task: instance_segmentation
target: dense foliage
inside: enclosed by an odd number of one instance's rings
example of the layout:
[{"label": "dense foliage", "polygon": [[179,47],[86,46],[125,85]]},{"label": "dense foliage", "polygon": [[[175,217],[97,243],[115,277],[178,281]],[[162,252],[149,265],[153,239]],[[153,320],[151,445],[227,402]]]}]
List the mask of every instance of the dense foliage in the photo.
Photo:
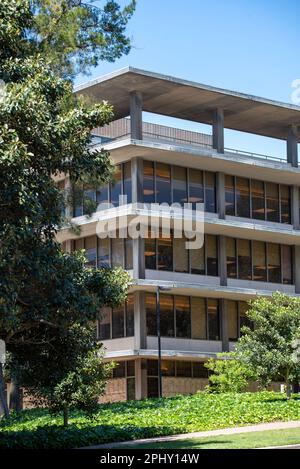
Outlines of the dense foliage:
[{"label": "dense foliage", "polygon": [[64,428],[58,419],[49,416],[45,410],[32,410],[24,411],[21,416],[14,416],[10,422],[0,422],[0,448],[66,448],[86,446],[110,442],[206,430],[266,422],[294,420],[300,419],[300,399],[295,396],[288,402],[283,395],[275,392],[213,394],[202,392],[191,396],[179,396],[172,398],[144,400],[104,405],[100,405],[92,421],[79,412],[70,413],[70,427]]},{"label": "dense foliage", "polygon": [[219,393],[234,392],[232,393],[242,392],[246,390],[251,380],[255,379],[253,372],[242,362],[236,358],[236,354],[233,352],[231,353],[223,354],[219,354],[217,359],[209,359],[205,364],[206,368],[210,371],[209,378],[209,391]]}]

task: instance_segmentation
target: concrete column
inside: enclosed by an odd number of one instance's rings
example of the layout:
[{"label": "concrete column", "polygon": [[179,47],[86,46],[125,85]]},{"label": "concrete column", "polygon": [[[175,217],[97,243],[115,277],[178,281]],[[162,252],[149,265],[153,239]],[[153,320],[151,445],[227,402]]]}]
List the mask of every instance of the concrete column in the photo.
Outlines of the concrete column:
[{"label": "concrete column", "polygon": [[217,206],[218,214],[220,219],[225,219],[225,174],[218,171],[217,176],[216,186],[217,188]]},{"label": "concrete column", "polygon": [[294,246],[294,268],[295,288],[295,293],[300,294],[300,246]]},{"label": "concrete column", "polygon": [[213,133],[213,148],[215,149],[220,153],[224,153],[224,113],[222,109],[216,109],[213,114],[213,123],[212,127]]},{"label": "concrete column", "polygon": [[147,398],[147,377],[146,360],[140,359],[136,359],[135,362],[135,391],[136,399],[139,400]]},{"label": "concrete column", "polygon": [[220,285],[223,286],[227,286],[227,263],[226,242],[226,237],[224,236],[219,236],[218,239],[218,271],[220,279]]},{"label": "concrete column", "polygon": [[65,189],[64,187],[65,192],[65,196],[66,198],[69,202],[66,206],[65,214],[67,218],[72,218],[73,216],[73,208],[70,203],[71,185],[71,181],[69,176],[66,176],[65,181]]},{"label": "concrete column", "polygon": [[133,248],[133,277],[136,279],[144,279],[145,277],[145,239],[141,237],[136,238],[138,239],[134,239],[132,240]]},{"label": "concrete column", "polygon": [[228,352],[229,350],[229,344],[228,323],[228,315],[227,304],[227,300],[223,299],[222,298],[219,302],[220,307],[221,327],[222,350],[224,352]]},{"label": "concrete column", "polygon": [[297,126],[293,125],[292,125],[289,130],[287,140],[287,162],[291,164],[294,167],[298,167],[298,150],[297,143],[298,131]]},{"label": "concrete column", "polygon": [[140,157],[136,157],[131,160],[131,166],[132,188],[132,203],[143,203],[143,161]]},{"label": "concrete column", "polygon": [[292,222],[294,229],[299,230],[300,228],[300,217],[299,213],[300,209],[299,200],[299,187],[297,186],[292,186],[291,189],[291,206]]},{"label": "concrete column", "polygon": [[131,134],[131,138],[134,139],[138,140],[142,140],[142,95],[140,92],[134,91],[130,93],[130,114]]},{"label": "concrete column", "polygon": [[145,292],[135,292],[134,295],[134,349],[138,351],[138,350],[146,348],[146,319],[145,296]]}]

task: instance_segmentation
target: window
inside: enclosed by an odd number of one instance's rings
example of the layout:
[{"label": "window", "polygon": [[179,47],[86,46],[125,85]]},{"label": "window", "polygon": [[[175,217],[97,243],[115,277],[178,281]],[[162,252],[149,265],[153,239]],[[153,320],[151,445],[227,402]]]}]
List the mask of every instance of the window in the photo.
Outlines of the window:
[{"label": "window", "polygon": [[268,281],[270,282],[277,283],[281,283],[281,267],[280,250],[280,246],[277,244],[272,243],[268,243],[267,251],[268,259]]},{"label": "window", "polygon": [[133,240],[130,238],[126,238],[125,241],[125,269],[129,270],[133,269]]},{"label": "window", "polygon": [[292,248],[293,247],[284,245],[280,247],[282,251],[281,253],[282,263],[282,282],[285,284],[292,284],[293,282],[293,263]]},{"label": "window", "polygon": [[120,238],[112,238],[111,240],[112,254],[112,267],[123,267],[124,265],[124,239]]},{"label": "window", "polygon": [[114,177],[114,181],[110,184],[111,204],[115,206],[119,206],[119,198],[122,193],[122,167],[121,165],[117,165],[115,171]]},{"label": "window", "polygon": [[190,251],[191,273],[194,274],[205,275],[205,254],[204,245],[199,249],[194,249],[190,250]]},{"label": "window", "polygon": [[101,340],[107,340],[111,338],[111,310],[108,308],[104,308],[101,314],[101,318],[98,324],[99,324],[98,331],[100,341]]},{"label": "window", "polygon": [[[101,204],[105,204],[108,208],[109,200],[109,187],[108,185],[104,185],[97,190],[96,195],[96,199],[97,205]],[[105,208],[104,206],[103,208]]]},{"label": "window", "polygon": [[191,322],[190,305],[190,301],[189,297],[183,296],[175,296],[175,301],[176,333],[176,337],[189,338],[191,337]]},{"label": "window", "polygon": [[154,163],[152,162],[144,161],[143,165],[144,165],[143,189],[143,197],[144,203],[149,203],[147,204],[155,203],[155,196],[154,175]]},{"label": "window", "polygon": [[236,245],[236,240],[232,238],[226,238],[227,262],[227,277],[230,278],[237,278],[237,266]]},{"label": "window", "polygon": [[219,314],[218,301],[213,299],[208,299],[207,301],[207,305],[208,327],[208,340],[219,340],[220,338],[220,333]]},{"label": "window", "polygon": [[126,376],[126,362],[124,361],[120,362],[117,362],[115,367],[113,370],[113,378],[125,378]]},{"label": "window", "polygon": [[196,204],[199,203],[203,203],[204,201],[203,179],[203,172],[199,170],[193,169],[189,169],[189,202],[193,204],[192,205],[193,210],[197,209],[196,208]]},{"label": "window", "polygon": [[235,214],[235,177],[226,175],[225,178],[225,199],[226,215],[234,216]]},{"label": "window", "polygon": [[132,185],[131,166],[131,162],[125,162],[127,163],[123,164],[123,172],[124,176],[123,177],[124,191],[124,195],[126,195],[127,199],[126,203],[128,204],[132,203]]},{"label": "window", "polygon": [[129,337],[134,336],[134,296],[131,294],[129,294],[126,303],[118,307],[113,309],[109,308],[104,308],[101,312],[101,318],[98,323],[98,334],[100,340],[106,340],[118,338]]},{"label": "window", "polygon": [[147,331],[147,335],[152,336],[156,336],[157,334],[156,309],[156,294],[146,293],[146,315]]},{"label": "window", "polygon": [[157,248],[158,252],[157,263],[157,269],[159,270],[172,271],[173,269],[173,255],[172,238],[164,238],[160,232],[160,236],[157,240]]},{"label": "window", "polygon": [[237,243],[238,255],[238,277],[241,279],[247,280],[251,280],[252,278],[252,273],[251,250],[251,242],[247,240],[238,239]]},{"label": "window", "polygon": [[162,375],[165,376],[175,376],[175,361],[167,360],[162,360],[161,365]]},{"label": "window", "polygon": [[124,306],[122,305],[112,310],[112,337],[113,339],[118,338],[123,338],[124,336]]},{"label": "window", "polygon": [[156,166],[156,203],[166,203],[171,204],[171,169],[170,165],[165,164],[161,163],[157,163]]},{"label": "window", "polygon": [[256,281],[267,281],[266,255],[266,243],[259,241],[254,241],[252,242],[253,264],[253,280]]},{"label": "window", "polygon": [[236,215],[239,217],[243,217],[250,218],[250,193],[249,180],[245,178],[237,177],[236,178]]},{"label": "window", "polygon": [[228,324],[228,336],[230,341],[235,341],[237,340],[239,335],[238,328],[238,304],[236,301],[232,301],[228,300],[227,303]]},{"label": "window", "polygon": [[179,377],[192,377],[192,363],[188,361],[177,361],[176,364],[176,376]]},{"label": "window", "polygon": [[239,316],[239,335],[242,336],[243,332],[242,333],[242,328],[245,326],[251,328],[249,329],[253,329],[253,325],[247,315],[247,311],[249,307],[246,302],[240,301],[238,302]]},{"label": "window", "polygon": [[251,190],[252,212],[252,217],[256,219],[266,220],[265,219],[265,197],[264,182],[262,181],[252,180],[251,183]]},{"label": "window", "polygon": [[192,362],[192,372],[193,378],[202,378],[207,379],[208,377],[208,369],[205,367],[204,362]]},{"label": "window", "polygon": [[173,166],[172,177],[173,199],[173,203],[179,203],[182,207],[187,201],[187,171],[185,168],[177,166]]},{"label": "window", "polygon": [[216,276],[218,275],[217,254],[217,237],[212,235],[206,235],[205,238],[205,242],[206,262],[207,270],[206,274],[212,276]]},{"label": "window", "polygon": [[205,211],[214,213],[215,211],[216,213],[216,182],[215,173],[209,172],[205,172]]},{"label": "window", "polygon": [[85,254],[87,259],[86,265],[93,267],[96,267],[97,263],[97,237],[95,236],[91,236],[84,239]]},{"label": "window", "polygon": [[160,295],[160,322],[161,336],[168,337],[174,337],[175,332],[174,321],[174,313],[173,296],[165,294]]},{"label": "window", "polygon": [[279,188],[278,184],[270,183],[266,183],[266,206],[267,220],[270,221],[275,222],[279,222]]},{"label": "window", "polygon": [[280,205],[281,223],[290,224],[291,222],[291,204],[290,187],[286,185],[280,185]]},{"label": "window", "polygon": [[150,233],[149,232],[148,238],[145,239],[145,265],[146,269],[150,269],[154,270],[157,268],[156,263],[156,239],[150,237]]},{"label": "window", "polygon": [[[189,261],[188,250],[187,250],[185,245],[187,240],[183,237],[179,238],[174,237],[173,242],[173,255],[174,261],[173,259],[175,273],[176,272],[188,273],[189,271]],[[194,251],[196,250],[192,250],[190,251]]]},{"label": "window", "polygon": [[127,299],[127,301],[125,305],[126,321],[126,337],[130,337],[134,336],[134,299],[133,295],[129,295]]},{"label": "window", "polygon": [[110,240],[109,238],[106,238],[102,239],[98,239],[98,266],[101,267],[109,267],[110,265]]},{"label": "window", "polygon": [[205,340],[207,336],[206,327],[207,327],[206,320],[206,302],[204,298],[200,298],[192,297],[191,300],[191,335],[193,339],[201,339]]}]

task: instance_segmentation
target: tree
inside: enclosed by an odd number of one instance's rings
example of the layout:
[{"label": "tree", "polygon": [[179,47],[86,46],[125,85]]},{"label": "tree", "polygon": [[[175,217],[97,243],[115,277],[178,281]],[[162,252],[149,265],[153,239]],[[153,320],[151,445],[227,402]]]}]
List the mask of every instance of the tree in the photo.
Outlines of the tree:
[{"label": "tree", "polygon": [[[113,117],[112,108],[105,102],[88,107],[73,95],[72,83],[57,73],[58,61],[50,55],[49,60],[42,55],[47,52],[46,43],[50,38],[41,39],[44,35],[36,33],[46,4],[51,8],[62,7],[63,14],[67,14],[68,4],[75,8],[73,12],[76,17],[76,4],[80,6],[83,2],[44,1],[39,2],[23,0],[12,2],[5,0],[0,5],[0,79],[5,82],[5,92],[0,101],[0,329],[0,338],[4,340],[8,351],[20,360],[25,356],[27,347],[39,347],[43,349],[71,329],[76,324],[84,328],[89,322],[97,320],[102,305],[113,306],[125,301],[129,282],[128,274],[120,269],[90,269],[85,267],[84,255],[64,253],[55,239],[56,233],[63,220],[62,216],[63,196],[54,183],[53,177],[59,173],[67,173],[73,184],[79,184],[91,174],[99,186],[111,179],[114,169],[107,152],[100,150],[92,151],[89,146],[91,129],[108,123]],[[77,46],[71,51],[59,31],[55,32],[53,19],[51,38],[57,38],[56,44],[62,48],[61,63],[75,63]],[[123,46],[117,48],[117,36],[110,46],[103,44],[103,51],[110,50],[111,58],[117,57]],[[110,18],[111,26],[120,19],[117,13]],[[79,27],[77,34],[81,37],[85,30]],[[89,63],[87,58],[82,64],[83,69]],[[98,42],[95,46],[100,54],[101,46]],[[88,37],[92,41],[92,25]],[[67,65],[69,74],[72,69]],[[61,14],[58,23],[62,20]]]},{"label": "tree", "polygon": [[[101,345],[96,341],[94,327],[90,326],[83,327],[75,324],[67,330],[60,330],[58,335],[51,335],[51,340],[44,342],[43,347],[36,345],[23,347],[15,353],[10,364],[14,372],[16,380],[25,386],[27,396],[33,405],[46,407],[53,413],[63,412],[65,427],[68,423],[69,411],[75,408],[80,409],[91,415],[97,406],[99,398],[104,393],[106,380],[111,374],[112,364],[102,364],[103,351]],[[36,358],[33,362],[32,355]]]},{"label": "tree", "polygon": [[222,393],[232,392],[237,393],[245,391],[250,381],[254,379],[253,372],[244,363],[237,359],[236,353],[232,352],[230,353],[218,354],[218,359],[209,359],[205,364],[206,368],[210,371],[209,378],[209,389],[211,392]]},{"label": "tree", "polygon": [[291,383],[294,381],[298,383],[300,376],[300,361],[297,353],[300,345],[300,299],[276,292],[270,298],[264,297],[260,297],[250,302],[250,308],[247,313],[247,315],[254,325],[254,329],[244,328],[244,334],[237,344],[236,349],[237,356],[240,360],[254,371],[262,386],[266,386],[274,379],[283,377],[286,387],[287,399],[291,394]]}]

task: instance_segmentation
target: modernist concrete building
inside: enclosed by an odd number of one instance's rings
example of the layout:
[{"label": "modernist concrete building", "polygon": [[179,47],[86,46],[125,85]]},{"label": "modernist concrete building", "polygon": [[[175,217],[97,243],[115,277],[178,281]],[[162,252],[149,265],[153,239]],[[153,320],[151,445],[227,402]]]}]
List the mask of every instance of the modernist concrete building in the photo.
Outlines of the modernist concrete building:
[{"label": "modernist concrete building", "polygon": [[[106,359],[120,363],[108,385],[106,400],[140,399],[158,394],[156,315],[156,293],[158,287],[164,287],[160,294],[163,385],[163,394],[190,393],[202,388],[206,384],[207,372],[203,365],[204,361],[222,351],[232,350],[246,319],[247,301],[258,295],[271,295],[274,290],[294,295],[300,295],[300,252],[299,197],[300,176],[297,149],[299,139],[297,128],[300,124],[300,107],[131,68],[126,68],[79,86],[76,93],[87,95],[96,100],[108,100],[114,107],[115,121],[107,127],[95,130],[95,144],[107,149],[117,167],[116,184],[101,188],[86,188],[88,196],[99,202],[110,201],[114,206],[86,218],[83,204],[74,207],[74,221],[82,227],[79,238],[66,229],[58,233],[67,250],[85,248],[90,265],[121,265],[130,272],[133,282],[128,301],[123,307],[103,311],[98,326],[98,336],[106,348]],[[96,236],[97,219],[114,220],[126,215],[129,221],[139,215],[141,225],[148,223],[145,210],[151,202],[203,203],[205,207],[205,239],[202,249],[186,250],[184,240],[173,236],[142,239],[101,239]],[[285,140],[287,153],[282,158],[270,157],[225,148],[224,128]],[[143,111],[211,125],[209,135],[142,122]],[[127,194],[127,205],[118,205],[119,194]],[[160,214],[154,211],[153,218],[159,220]],[[68,185],[67,179],[60,184]]]}]

